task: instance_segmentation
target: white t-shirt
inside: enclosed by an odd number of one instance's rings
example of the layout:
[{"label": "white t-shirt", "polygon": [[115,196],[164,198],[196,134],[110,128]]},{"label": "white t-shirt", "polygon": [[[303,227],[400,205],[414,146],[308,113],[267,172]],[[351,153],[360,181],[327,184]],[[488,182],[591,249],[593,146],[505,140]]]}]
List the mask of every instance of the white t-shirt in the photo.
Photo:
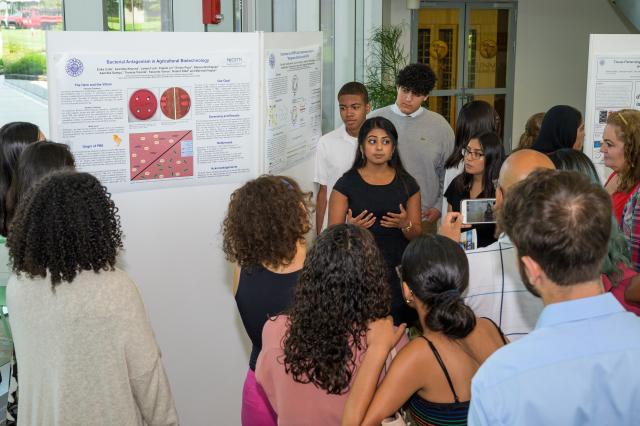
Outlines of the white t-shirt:
[{"label": "white t-shirt", "polygon": [[[348,134],[344,125],[324,135],[320,138],[317,146],[315,163],[314,182],[319,184],[327,186],[327,204],[334,185],[337,181],[353,164],[358,143],[357,138],[353,137]],[[326,227],[327,216],[325,213],[325,225]]]},{"label": "white t-shirt", "polygon": [[479,317],[487,317],[493,320],[502,330],[505,335],[512,341],[516,340],[532,331],[544,306],[541,299],[534,296],[525,287],[520,276],[516,249],[504,233],[496,242],[486,247],[466,252],[469,263],[469,287],[463,295],[465,302],[475,313]]}]

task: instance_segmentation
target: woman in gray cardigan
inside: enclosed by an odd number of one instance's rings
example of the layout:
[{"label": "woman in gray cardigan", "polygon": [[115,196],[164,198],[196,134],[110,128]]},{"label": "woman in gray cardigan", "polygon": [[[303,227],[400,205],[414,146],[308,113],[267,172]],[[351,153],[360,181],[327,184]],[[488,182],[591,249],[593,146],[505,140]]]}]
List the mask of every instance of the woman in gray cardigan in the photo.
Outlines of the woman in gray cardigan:
[{"label": "woman in gray cardigan", "polygon": [[89,174],[65,171],[46,177],[29,191],[18,207],[7,243],[15,274],[10,278],[7,291],[7,302],[18,362],[20,366],[19,425],[177,425],[178,420],[168,381],[162,364],[158,347],[137,287],[127,274],[115,267],[117,253],[122,247],[120,223],[116,208],[109,194],[96,178]]}]

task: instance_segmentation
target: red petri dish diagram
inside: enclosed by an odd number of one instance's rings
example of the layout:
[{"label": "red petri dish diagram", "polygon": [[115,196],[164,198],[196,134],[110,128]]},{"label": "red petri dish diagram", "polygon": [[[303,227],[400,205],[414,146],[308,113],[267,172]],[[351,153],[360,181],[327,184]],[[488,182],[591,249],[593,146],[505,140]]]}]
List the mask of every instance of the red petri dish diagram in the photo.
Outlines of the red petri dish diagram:
[{"label": "red petri dish diagram", "polygon": [[160,108],[163,114],[167,117],[174,120],[178,120],[186,116],[190,110],[191,100],[187,91],[179,87],[171,87],[163,92],[160,98]]},{"label": "red petri dish diagram", "polygon": [[134,117],[140,120],[147,120],[154,116],[157,110],[157,99],[153,92],[147,89],[139,89],[132,94],[129,100],[129,110]]}]

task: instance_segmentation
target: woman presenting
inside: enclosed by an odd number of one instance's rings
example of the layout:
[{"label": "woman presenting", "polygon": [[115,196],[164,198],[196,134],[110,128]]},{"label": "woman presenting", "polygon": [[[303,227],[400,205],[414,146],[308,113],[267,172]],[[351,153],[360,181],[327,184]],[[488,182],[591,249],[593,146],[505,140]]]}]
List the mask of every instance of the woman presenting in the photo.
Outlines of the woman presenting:
[{"label": "woman presenting", "polygon": [[392,296],[391,314],[395,324],[406,323],[410,326],[417,318],[415,312],[406,306],[401,293],[400,284],[395,273],[395,267],[400,264],[403,252],[409,241],[421,233],[419,186],[415,180],[403,167],[397,148],[398,139],[396,129],[390,121],[382,117],[374,117],[365,121],[358,134],[358,146],[353,166],[337,182],[331,194],[329,208],[329,225],[348,222],[361,226],[371,231],[387,265],[389,283]]}]

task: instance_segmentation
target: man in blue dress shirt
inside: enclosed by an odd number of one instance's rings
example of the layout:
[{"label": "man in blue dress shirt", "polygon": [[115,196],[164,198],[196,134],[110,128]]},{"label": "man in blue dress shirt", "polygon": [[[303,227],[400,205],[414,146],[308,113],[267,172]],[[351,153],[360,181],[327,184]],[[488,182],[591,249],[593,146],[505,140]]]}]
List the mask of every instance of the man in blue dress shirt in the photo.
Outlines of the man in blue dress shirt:
[{"label": "man in blue dress shirt", "polygon": [[611,200],[604,189],[590,183],[587,178],[575,172],[541,170],[535,172],[508,192],[497,222],[510,238],[517,250],[522,278],[529,291],[542,298],[545,306],[533,332],[495,352],[482,366],[473,378],[469,425],[625,425],[640,424],[640,318],[626,311],[611,293],[604,293],[600,278],[600,268],[607,251],[611,222]]}]

